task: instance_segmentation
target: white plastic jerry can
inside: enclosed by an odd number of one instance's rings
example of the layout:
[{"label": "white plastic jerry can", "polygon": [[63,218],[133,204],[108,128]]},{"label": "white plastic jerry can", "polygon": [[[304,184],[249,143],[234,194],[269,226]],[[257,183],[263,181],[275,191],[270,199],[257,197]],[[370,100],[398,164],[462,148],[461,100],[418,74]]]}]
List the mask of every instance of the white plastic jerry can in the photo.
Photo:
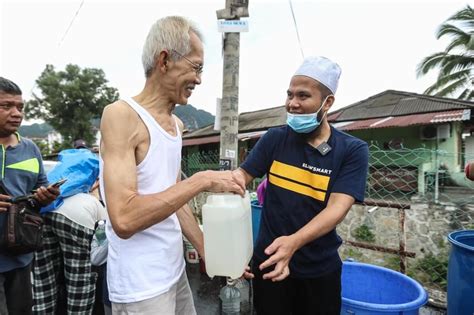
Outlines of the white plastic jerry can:
[{"label": "white plastic jerry can", "polygon": [[210,277],[219,276],[229,277],[233,279],[239,278],[242,275],[252,256],[253,251],[251,207],[249,194],[247,190],[244,198],[238,195],[227,193],[209,195],[202,209],[205,259],[207,273]]}]

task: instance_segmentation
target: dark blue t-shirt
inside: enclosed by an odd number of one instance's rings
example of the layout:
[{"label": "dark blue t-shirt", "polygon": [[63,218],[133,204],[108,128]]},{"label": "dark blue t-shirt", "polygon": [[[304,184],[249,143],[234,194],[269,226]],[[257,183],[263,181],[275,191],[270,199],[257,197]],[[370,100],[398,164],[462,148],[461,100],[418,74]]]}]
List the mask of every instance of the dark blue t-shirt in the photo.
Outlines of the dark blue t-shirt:
[{"label": "dark blue t-shirt", "polygon": [[[368,168],[368,147],[366,143],[359,139],[331,127],[331,135],[328,142],[331,149],[326,155],[322,155],[317,149],[308,144],[303,136],[295,132],[288,126],[271,129],[258,141],[241,168],[254,177],[260,177],[267,174],[269,180],[265,195],[265,201],[263,207],[259,234],[254,252],[255,257],[258,262],[265,261],[269,257],[264,254],[264,249],[272,243],[278,237],[295,233],[304,226],[326,207],[329,197],[331,193],[342,193],[352,196],[357,202],[363,202]],[[297,278],[314,278],[335,270],[342,265],[337,251],[342,242],[335,229],[325,235],[307,244],[295,253],[290,262],[291,276]]]}]

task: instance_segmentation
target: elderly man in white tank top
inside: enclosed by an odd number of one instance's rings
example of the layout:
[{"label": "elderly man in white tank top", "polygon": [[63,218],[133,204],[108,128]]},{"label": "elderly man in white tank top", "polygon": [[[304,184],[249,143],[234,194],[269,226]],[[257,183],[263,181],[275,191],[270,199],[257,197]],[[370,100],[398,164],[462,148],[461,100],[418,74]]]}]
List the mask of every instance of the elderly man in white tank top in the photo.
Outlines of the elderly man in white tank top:
[{"label": "elderly man in white tank top", "polygon": [[186,202],[202,191],[222,192],[226,191],[243,195],[245,183],[236,181],[231,172],[209,171],[200,172],[180,182],[180,170],[183,123],[171,113],[177,104],[186,104],[195,87],[200,84],[204,57],[201,32],[186,18],[173,16],[158,20],[152,27],[144,45],[142,59],[146,80],[144,88],[138,95],[120,100],[107,106],[103,113],[101,125],[101,183],[110,219],[107,223],[106,232],[109,243],[107,276],[113,314],[196,314],[185,270],[182,248],[182,232],[203,257],[203,236]]}]

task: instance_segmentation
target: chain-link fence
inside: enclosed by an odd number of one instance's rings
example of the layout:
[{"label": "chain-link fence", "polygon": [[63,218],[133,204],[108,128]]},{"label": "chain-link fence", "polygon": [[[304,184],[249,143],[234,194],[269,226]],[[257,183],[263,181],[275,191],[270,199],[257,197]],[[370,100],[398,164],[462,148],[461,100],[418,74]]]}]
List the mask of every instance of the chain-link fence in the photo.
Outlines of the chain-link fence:
[{"label": "chain-link fence", "polygon": [[182,170],[188,177],[193,175],[197,172],[205,170],[219,170],[219,151],[203,151],[199,152],[192,153],[182,157],[182,161],[181,166],[182,166]]},{"label": "chain-link fence", "polygon": [[365,204],[354,206],[338,229],[345,242],[340,251],[344,259],[349,257],[361,261],[384,266],[405,273],[421,282],[425,288],[429,291],[432,303],[439,306],[444,306],[446,302],[448,256],[450,246],[447,240],[447,235],[454,230],[474,228],[474,185],[464,177],[463,168],[466,162],[474,159],[459,152],[449,152],[424,148],[389,150],[383,149],[373,144],[370,148],[369,170]]},{"label": "chain-link fence", "polygon": [[[424,148],[387,150],[372,143],[370,147],[369,169],[365,204],[354,206],[345,219],[338,227],[338,231],[345,242],[340,250],[342,258],[351,258],[360,261],[383,266],[405,273],[421,282],[425,288],[429,291],[432,303],[442,306],[446,303],[448,253],[450,247],[446,236],[454,230],[474,228],[474,185],[464,177],[463,168],[466,162],[474,159],[459,152],[449,152]],[[183,157],[182,168],[186,175],[191,175],[200,170],[212,169],[217,170],[219,166],[219,155],[217,151],[196,153]],[[197,213],[204,201],[202,197],[196,204]],[[255,189],[255,183],[248,188]]]}]

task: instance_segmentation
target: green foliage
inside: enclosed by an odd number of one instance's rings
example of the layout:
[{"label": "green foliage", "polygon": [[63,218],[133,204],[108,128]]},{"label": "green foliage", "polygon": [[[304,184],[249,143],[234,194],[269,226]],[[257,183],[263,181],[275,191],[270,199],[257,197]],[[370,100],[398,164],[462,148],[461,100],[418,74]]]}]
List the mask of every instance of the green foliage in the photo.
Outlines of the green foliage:
[{"label": "green foliage", "polygon": [[348,258],[352,258],[356,260],[356,261],[361,260],[361,259],[363,256],[363,254],[359,251],[350,247],[343,251],[342,255],[341,253],[341,258],[344,260]]},{"label": "green foliage", "polygon": [[383,266],[390,269],[397,271],[400,271],[400,257],[395,255],[390,255],[390,256],[384,259],[384,263]]},{"label": "green foliage", "polygon": [[71,143],[76,139],[83,139],[90,143],[94,142],[95,138],[95,133],[92,127],[92,120],[100,117],[104,107],[118,99],[118,93],[116,89],[106,85],[107,81],[104,73],[101,69],[89,68],[82,69],[76,65],[70,64],[66,66],[65,71],[56,71],[52,65],[47,65],[45,69],[36,81],[36,85],[41,91],[41,96],[34,94],[32,100],[26,103],[25,111],[27,119],[36,118],[43,119],[62,135],[65,143]]},{"label": "green foliage", "polygon": [[417,68],[417,72],[418,76],[422,76],[435,69],[439,70],[437,82],[430,86],[425,92],[427,94],[442,96],[457,96],[457,98],[467,100],[474,100],[474,90],[472,86],[474,78],[474,46],[473,42],[474,34],[474,11],[469,5],[463,9],[456,13],[443,23],[438,30],[437,35],[438,39],[444,36],[450,37],[451,41],[443,52],[435,53],[423,59]]},{"label": "green foliage", "polygon": [[39,149],[41,153],[42,157],[43,156],[47,155],[51,153],[48,146],[47,141],[44,140],[34,139],[33,140]]},{"label": "green foliage", "polygon": [[354,231],[354,235],[357,240],[371,243],[375,241],[375,235],[371,230],[371,228],[364,224],[360,225],[362,226],[357,227]]},{"label": "green foliage", "polygon": [[[424,282],[428,281],[435,284],[439,286],[444,290],[446,290],[447,286],[448,259],[446,255],[441,255],[435,256],[431,253],[423,258],[417,261],[415,269],[413,272],[414,276]],[[422,274],[418,273],[421,272]]]},{"label": "green foliage", "polygon": [[60,143],[62,142],[55,141],[53,144],[51,152],[51,154],[56,153],[58,153],[63,150],[67,149],[71,149],[72,147],[71,143],[65,142]]},{"label": "green foliage", "polygon": [[33,140],[40,150],[41,154],[43,158],[48,157],[52,155],[54,155],[65,149],[71,149],[72,145],[66,142],[61,143],[56,141],[52,144],[52,149],[50,149],[46,140],[42,139],[33,139]]}]

